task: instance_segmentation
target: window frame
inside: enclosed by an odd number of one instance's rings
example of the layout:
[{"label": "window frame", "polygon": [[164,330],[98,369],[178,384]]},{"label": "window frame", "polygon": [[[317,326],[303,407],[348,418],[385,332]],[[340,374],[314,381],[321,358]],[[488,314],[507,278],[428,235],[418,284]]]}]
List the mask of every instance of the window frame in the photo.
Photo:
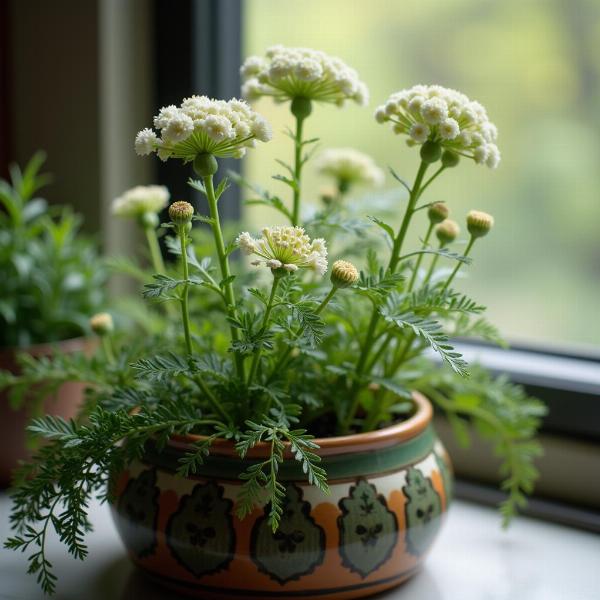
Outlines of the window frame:
[{"label": "window frame", "polygon": [[[239,95],[239,70],[242,60],[243,36],[243,8],[241,0],[180,0],[175,3],[164,0],[154,0],[157,77],[156,93],[157,107],[173,103],[193,93],[206,93],[216,97],[233,97]],[[494,374],[505,374],[515,383],[523,385],[527,392],[545,402],[550,410],[542,423],[541,432],[599,443],[600,439],[600,351],[579,351],[557,347],[515,344],[509,349],[503,350],[483,342],[462,339],[457,341],[457,348],[470,360],[474,357]],[[600,516],[598,512],[534,496],[525,512],[530,515],[600,532]],[[486,504],[497,504],[503,497],[502,492],[480,483],[458,478],[456,491],[458,497]],[[174,197],[190,197],[190,191],[177,168],[169,161],[158,166],[158,180],[170,188]],[[240,191],[233,185],[228,191],[227,201],[221,204],[224,219],[237,219],[241,216]],[[240,161],[230,160],[221,163],[221,174],[229,168],[239,173]],[[598,376],[597,381],[592,377],[584,381],[576,375],[596,369]],[[181,23],[190,23],[186,33],[181,31]],[[194,202],[203,202],[196,197]]]}]

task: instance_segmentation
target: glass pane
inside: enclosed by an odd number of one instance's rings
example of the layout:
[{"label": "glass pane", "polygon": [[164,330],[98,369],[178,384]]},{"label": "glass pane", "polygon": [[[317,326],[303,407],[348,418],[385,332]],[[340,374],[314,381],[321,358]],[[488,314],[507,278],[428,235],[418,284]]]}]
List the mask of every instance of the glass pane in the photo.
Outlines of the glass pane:
[{"label": "glass pane", "polygon": [[[458,89],[483,104],[498,127],[502,163],[496,172],[466,160],[431,186],[427,200],[446,200],[456,220],[462,221],[468,209],[477,208],[494,214],[497,227],[475,248],[475,262],[461,288],[489,307],[489,317],[514,341],[595,344],[600,342],[600,321],[597,317],[600,300],[600,168],[600,122],[598,78],[600,67],[600,3],[586,0],[524,3],[520,0],[497,2],[431,0],[417,4],[382,0],[304,0],[300,1],[254,0],[245,4],[246,54],[263,54],[267,47],[276,43],[317,48],[339,56],[357,70],[372,92],[369,108],[319,106],[309,120],[307,136],[321,138],[322,148],[352,146],[371,154],[382,167],[390,166],[407,179],[415,176],[418,153],[406,147],[404,140],[373,120],[374,107],[384,102],[390,93],[417,83],[437,83]],[[291,160],[291,140],[281,132],[292,121],[286,108],[261,99],[256,108],[273,122],[275,140],[249,155],[247,177],[284,195],[289,190],[269,177],[277,171],[275,157]],[[308,163],[305,198],[315,198],[322,182]],[[257,226],[278,221],[275,213],[263,212],[253,219]],[[396,184],[388,175],[386,185],[391,188]],[[405,204],[398,200],[399,215]]]}]

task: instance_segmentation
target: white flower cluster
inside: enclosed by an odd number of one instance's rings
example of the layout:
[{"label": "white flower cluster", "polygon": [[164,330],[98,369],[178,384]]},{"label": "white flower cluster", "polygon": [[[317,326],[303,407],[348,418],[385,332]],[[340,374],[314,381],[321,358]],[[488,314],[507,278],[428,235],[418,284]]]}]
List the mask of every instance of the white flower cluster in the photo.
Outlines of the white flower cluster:
[{"label": "white flower cluster", "polygon": [[240,69],[243,83],[242,92],[244,97],[252,101],[263,96],[271,96],[277,101],[282,102],[299,97],[322,102],[334,103],[340,106],[347,100],[352,100],[363,106],[368,103],[368,90],[365,84],[359,80],[357,72],[338,58],[330,56],[323,52],[307,48],[290,48],[278,44],[266,50],[266,58],[255,56],[248,57]]},{"label": "white flower cluster", "polygon": [[137,186],[125,192],[120,196],[113,200],[111,209],[113,214],[120,217],[127,217],[140,218],[149,213],[156,214],[165,208],[171,195],[165,186],[151,185],[148,186]]},{"label": "white flower cluster", "polygon": [[471,100],[461,92],[436,85],[417,85],[409,89],[400,91],[391,95],[386,103],[375,110],[375,119],[380,123],[391,122],[395,133],[409,135],[408,145],[422,144],[428,140],[439,142],[443,148],[473,159],[479,164],[485,164],[491,168],[496,168],[500,161],[500,153],[496,145],[497,133],[496,127],[488,118],[485,108],[479,103]]},{"label": "white flower cluster", "polygon": [[136,136],[135,149],[138,155],[146,155],[156,151],[159,157],[164,161],[170,158],[179,158],[187,162],[192,161],[198,154],[210,154],[216,157],[229,157],[240,158],[244,156],[246,149],[254,147],[255,141],[268,142],[272,136],[271,128],[267,121],[242,100],[234,99],[228,101],[211,99],[206,96],[193,96],[184,100],[179,107],[172,105],[162,108],[154,119],[154,127],[160,131],[160,137],[151,129],[147,128],[140,131]]},{"label": "white flower cluster", "polygon": [[236,241],[241,250],[248,255],[255,255],[261,258],[251,263],[256,266],[264,265],[274,270],[282,268],[293,273],[300,268],[315,270],[321,276],[326,273],[328,264],[326,242],[322,239],[311,240],[302,227],[280,226],[282,227],[265,227],[262,231],[262,237],[258,239],[253,238],[248,232],[244,232],[239,235]]},{"label": "white flower cluster", "polygon": [[317,168],[320,173],[335,178],[339,185],[348,186],[354,184],[361,184],[373,186],[381,186],[384,181],[384,173],[382,169],[378,167],[370,156],[352,148],[333,148],[323,151],[315,162]]}]

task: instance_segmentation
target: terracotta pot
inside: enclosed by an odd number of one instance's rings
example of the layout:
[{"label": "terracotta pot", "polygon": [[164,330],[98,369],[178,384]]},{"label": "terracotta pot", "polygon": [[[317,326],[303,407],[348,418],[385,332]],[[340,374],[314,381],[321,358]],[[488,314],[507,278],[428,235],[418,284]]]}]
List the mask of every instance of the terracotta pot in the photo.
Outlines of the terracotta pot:
[{"label": "terracotta pot", "polygon": [[[0,487],[5,487],[9,485],[12,471],[19,461],[26,459],[31,455],[26,446],[26,433],[25,429],[31,416],[26,402],[22,408],[15,410],[10,406],[7,390],[0,393]],[[18,354],[25,352],[35,357],[51,356],[57,348],[62,352],[73,352],[82,351],[89,353],[95,345],[95,341],[84,338],[77,338],[49,344],[42,344],[20,349],[0,349],[0,369],[9,371],[15,374],[19,374],[19,367],[16,359]],[[43,414],[58,415],[68,419],[75,416],[82,402],[85,383],[67,383],[60,387],[56,394],[45,399],[42,408]]]},{"label": "terracotta pot", "polygon": [[279,530],[273,534],[267,522],[268,506],[258,507],[242,521],[235,516],[235,502],[241,483],[237,476],[250,464],[266,458],[267,445],[256,446],[243,461],[238,458],[231,442],[217,440],[199,475],[186,478],[174,474],[180,459],[200,435],[173,438],[161,452],[152,447],[115,480],[116,495],[112,510],[116,525],[134,563],[153,579],[181,593],[201,598],[321,598],[335,600],[368,596],[400,584],[418,570],[439,529],[448,506],[452,476],[448,457],[431,425],[432,410],[428,399],[415,393],[416,415],[402,423],[370,433],[319,439],[323,467],[327,470],[332,494],[326,495],[308,484],[298,463],[289,455],[281,466],[280,475],[286,486],[285,506]]}]

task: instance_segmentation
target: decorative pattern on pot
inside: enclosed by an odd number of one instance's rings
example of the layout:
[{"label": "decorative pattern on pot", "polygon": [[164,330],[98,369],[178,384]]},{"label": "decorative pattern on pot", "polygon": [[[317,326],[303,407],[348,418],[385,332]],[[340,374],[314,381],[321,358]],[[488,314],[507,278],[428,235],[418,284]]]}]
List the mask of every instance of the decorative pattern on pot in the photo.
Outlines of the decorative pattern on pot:
[{"label": "decorative pattern on pot", "polygon": [[[325,494],[306,482],[300,465],[289,458],[280,464],[280,475],[287,492],[279,528],[274,533],[266,520],[271,506],[264,504],[241,520],[236,515],[236,503],[241,484],[237,475],[260,456],[248,457],[243,461],[228,451],[208,455],[197,476],[182,478],[176,472],[188,441],[170,443],[159,452],[149,447],[142,461],[135,461],[117,478],[115,493],[118,500],[114,508],[118,528],[137,565],[161,583],[181,593],[205,599],[244,598],[264,599],[291,598],[338,600],[371,595],[397,585],[417,572],[441,525],[448,503],[451,472],[445,451],[428,421],[407,439],[383,443],[379,440],[355,446],[351,435],[346,446],[323,452],[321,463],[330,475],[330,495]],[[158,516],[148,511],[157,504],[148,503],[158,488]],[[155,540],[154,550],[149,554],[150,540]],[[152,529],[140,537],[144,526]],[[138,496],[138,489],[149,493]]]},{"label": "decorative pattern on pot", "polygon": [[191,494],[182,498],[178,509],[169,520],[166,531],[167,544],[178,563],[197,577],[217,572],[225,568],[232,559],[235,546],[235,534],[232,522],[232,501],[223,497],[223,488],[212,482],[196,485]]},{"label": "decorative pattern on pot", "polygon": [[406,485],[402,488],[407,500],[405,507],[407,527],[406,534],[407,549],[411,553],[418,556],[424,553],[430,546],[439,528],[441,511],[441,501],[430,480],[424,476],[422,472],[414,468],[409,468],[406,477]]},{"label": "decorative pattern on pot", "polygon": [[156,534],[160,491],[156,484],[156,469],[150,469],[141,472],[137,478],[130,479],[118,502],[116,513],[120,515],[119,524],[123,529],[122,534],[127,541],[128,546],[135,556],[142,558],[153,554],[157,543]]},{"label": "decorative pattern on pot", "polygon": [[263,516],[257,519],[252,530],[250,548],[252,559],[261,571],[268,574],[272,578],[282,584],[313,572],[315,568],[323,562],[325,550],[325,532],[310,515],[311,508],[308,502],[303,501],[303,490],[295,484],[286,486],[286,497],[280,526],[274,533],[268,523],[269,504],[265,507]]},{"label": "decorative pattern on pot", "polygon": [[395,515],[388,508],[385,498],[377,493],[375,486],[368,483],[364,480],[360,480],[357,485],[350,488],[349,496],[341,500],[339,504],[343,514],[338,520],[340,532],[340,553],[345,566],[365,577],[389,559],[393,549],[397,543],[398,533],[398,524]]}]

